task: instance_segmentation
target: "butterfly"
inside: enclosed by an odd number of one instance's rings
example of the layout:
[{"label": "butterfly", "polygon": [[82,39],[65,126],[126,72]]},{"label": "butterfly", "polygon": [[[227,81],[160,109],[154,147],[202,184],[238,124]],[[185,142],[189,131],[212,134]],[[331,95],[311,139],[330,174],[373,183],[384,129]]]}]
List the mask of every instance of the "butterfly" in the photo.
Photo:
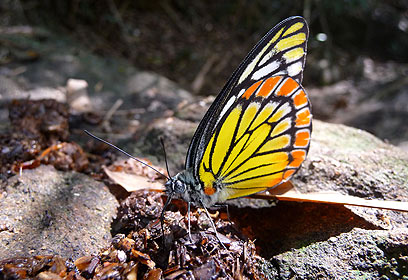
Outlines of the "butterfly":
[{"label": "butterfly", "polygon": [[246,196],[275,187],[291,178],[300,167],[309,150],[312,127],[311,105],[304,89],[301,85],[305,63],[308,34],[308,26],[304,18],[296,16],[285,19],[270,30],[254,47],[235,71],[210,107],[198,126],[188,150],[184,170],[167,180],[165,187],[169,198],[165,206],[173,198],[180,198],[186,201],[190,210],[190,204],[205,208],[232,199]]},{"label": "butterfly", "polygon": [[168,198],[163,208],[160,219],[163,233],[163,224],[165,210],[173,198],[180,198],[188,202],[188,231],[191,241],[190,224],[190,204],[201,207],[206,211],[216,235],[219,240],[215,226],[206,208],[230,199],[246,196],[275,187],[291,178],[300,167],[306,156],[309,149],[312,126],[311,104],[305,91],[301,85],[305,63],[308,34],[308,27],[304,18],[297,16],[285,19],[269,31],[254,47],[235,71],[200,122],[189,147],[184,170],[172,177],[167,176],[112,144],[85,131],[89,135],[107,144],[161,174],[169,180],[164,184]]}]

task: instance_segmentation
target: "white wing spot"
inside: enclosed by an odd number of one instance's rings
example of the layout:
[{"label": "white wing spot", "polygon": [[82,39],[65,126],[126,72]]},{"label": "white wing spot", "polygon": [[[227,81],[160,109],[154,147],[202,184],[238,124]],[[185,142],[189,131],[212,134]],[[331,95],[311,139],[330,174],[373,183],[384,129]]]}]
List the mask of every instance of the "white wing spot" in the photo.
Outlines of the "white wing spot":
[{"label": "white wing spot", "polygon": [[245,89],[241,89],[238,95],[238,97],[242,97],[242,96],[245,92],[246,90]]},{"label": "white wing spot", "polygon": [[302,62],[298,61],[300,62],[297,62],[287,67],[288,75],[292,77],[296,76],[297,75],[301,72],[303,67],[302,66]]},{"label": "white wing spot", "polygon": [[288,74],[288,73],[286,69],[282,69],[281,71],[274,73],[274,76],[283,76]]},{"label": "white wing spot", "polygon": [[257,55],[248,65],[245,69],[243,73],[240,77],[238,83],[239,84],[241,84],[251,73],[257,65],[260,66],[262,65],[274,55],[277,51],[275,48],[270,51],[262,60],[258,65],[258,63],[263,54],[264,54],[273,42],[275,42],[280,35],[283,29],[281,29],[265,46]]},{"label": "white wing spot", "polygon": [[265,63],[276,53],[276,49],[272,49],[270,52],[265,55],[261,61],[260,60],[259,66],[261,66]]},{"label": "white wing spot", "polygon": [[280,64],[278,61],[275,60],[255,72],[254,73],[251,78],[253,80],[258,80],[266,76],[279,68]]},{"label": "white wing spot", "polygon": [[243,80],[245,80],[255,67],[257,62],[256,58],[253,60],[252,60],[250,64],[246,67],[245,71],[244,71],[239,79],[238,84],[241,84]]},{"label": "white wing spot", "polygon": [[235,95],[231,97],[224,106],[224,107],[221,112],[218,118],[217,123],[218,123],[223,116],[231,106],[232,106],[236,99],[236,96]]}]

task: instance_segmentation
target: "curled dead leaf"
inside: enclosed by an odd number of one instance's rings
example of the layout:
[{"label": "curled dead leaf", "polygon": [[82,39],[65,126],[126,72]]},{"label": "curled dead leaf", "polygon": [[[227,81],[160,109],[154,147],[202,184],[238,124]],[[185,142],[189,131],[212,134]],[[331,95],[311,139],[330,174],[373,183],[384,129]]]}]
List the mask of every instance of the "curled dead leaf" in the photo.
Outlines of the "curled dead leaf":
[{"label": "curled dead leaf", "polygon": [[164,191],[164,187],[162,183],[155,181],[153,181],[146,177],[139,175],[133,174],[129,174],[122,171],[118,172],[114,171],[110,171],[107,167],[104,166],[103,169],[110,179],[111,179],[117,184],[123,187],[126,191],[131,192],[141,190],[145,190]]}]

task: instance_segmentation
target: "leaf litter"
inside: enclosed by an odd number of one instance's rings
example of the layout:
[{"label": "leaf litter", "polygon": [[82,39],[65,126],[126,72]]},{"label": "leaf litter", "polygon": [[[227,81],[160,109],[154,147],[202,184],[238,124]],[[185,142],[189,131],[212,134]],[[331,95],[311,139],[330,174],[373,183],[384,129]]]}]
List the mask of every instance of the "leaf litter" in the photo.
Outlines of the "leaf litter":
[{"label": "leaf litter", "polygon": [[[76,142],[68,142],[69,129],[68,124],[68,109],[54,100],[37,100],[13,101],[10,106],[10,114],[11,130],[2,136],[1,140],[4,153],[1,159],[4,164],[2,171],[11,170],[10,176],[19,172],[23,169],[33,169],[43,164],[50,164],[60,170],[74,170],[87,173],[112,185],[120,184],[130,193],[120,204],[116,220],[112,224],[112,231],[115,235],[109,247],[102,249],[98,255],[83,256],[75,260],[56,256],[39,256],[15,258],[0,260],[0,279],[180,279],[261,279],[266,277],[261,270],[260,263],[262,259],[256,252],[255,243],[247,240],[236,231],[230,221],[221,219],[222,215],[217,212],[212,215],[221,239],[227,250],[218,241],[204,212],[194,208],[191,214],[191,241],[187,232],[187,208],[184,201],[175,200],[164,214],[164,236],[161,228],[160,217],[166,196],[163,191],[163,178],[149,168],[132,160],[118,160],[104,169],[109,179],[101,174],[101,169],[94,168],[113,161],[93,154],[86,154]],[[153,189],[157,191],[148,191],[142,189]],[[165,174],[165,170],[158,168]]]}]

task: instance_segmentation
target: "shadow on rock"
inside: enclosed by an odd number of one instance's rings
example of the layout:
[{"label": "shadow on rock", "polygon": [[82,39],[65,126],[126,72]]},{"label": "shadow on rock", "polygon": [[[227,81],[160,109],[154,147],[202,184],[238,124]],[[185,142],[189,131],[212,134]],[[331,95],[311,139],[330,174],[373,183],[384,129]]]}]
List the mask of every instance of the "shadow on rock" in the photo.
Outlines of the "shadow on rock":
[{"label": "shadow on rock", "polygon": [[316,242],[327,240],[342,233],[349,232],[354,228],[373,229],[380,229],[378,227],[361,218],[345,207],[341,206],[310,203],[280,202],[274,207],[257,208],[257,209],[248,207],[244,208],[230,207],[230,212],[232,220],[248,238],[255,241],[257,249],[262,257],[267,258],[295,248],[300,248]]}]

